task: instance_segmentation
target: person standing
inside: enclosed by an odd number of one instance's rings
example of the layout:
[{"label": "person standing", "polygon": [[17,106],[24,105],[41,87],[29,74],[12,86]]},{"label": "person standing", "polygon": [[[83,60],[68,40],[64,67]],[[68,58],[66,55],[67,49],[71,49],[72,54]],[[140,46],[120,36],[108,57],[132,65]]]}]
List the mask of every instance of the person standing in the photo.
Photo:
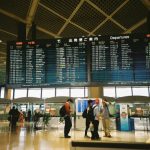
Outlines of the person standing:
[{"label": "person standing", "polygon": [[22,111],[23,110],[20,110],[19,115],[19,122],[22,123],[24,122],[24,115]]},{"label": "person standing", "polygon": [[66,115],[64,117],[65,122],[64,131],[64,137],[66,138],[70,138],[72,137],[68,135],[72,126],[71,113],[71,108],[70,103],[73,103],[73,101],[70,97],[65,103],[65,107]]},{"label": "person standing", "polygon": [[31,110],[29,108],[27,115],[27,119],[29,123],[31,120]]},{"label": "person standing", "polygon": [[39,110],[36,109],[34,112],[34,117],[33,115],[34,120],[33,118],[34,122],[34,129],[37,130],[38,129],[37,124],[38,126],[38,122],[40,118],[40,114]]},{"label": "person standing", "polygon": [[16,127],[16,122],[17,124],[19,113],[17,108],[16,110],[14,105],[13,108],[9,111],[10,119],[11,117],[10,121],[11,129],[15,129]]},{"label": "person standing", "polygon": [[93,108],[93,112],[94,116],[93,115],[94,118],[92,124],[93,124],[93,128],[94,128],[92,132],[91,131],[92,135],[91,140],[100,140],[100,137],[98,131],[99,124],[100,110],[99,103],[99,99],[97,99],[99,98],[95,99],[95,103],[92,108]]},{"label": "person standing", "polygon": [[102,102],[102,108],[103,106],[102,111],[102,119],[103,129],[105,134],[104,137],[111,137],[110,130],[110,115],[108,107],[109,103],[106,99],[103,99]]},{"label": "person standing", "polygon": [[87,134],[88,130],[90,126],[91,120],[89,116],[89,112],[91,111],[92,107],[92,103],[93,101],[92,100],[88,100],[88,106],[85,111],[86,111],[86,115],[85,126],[86,124],[85,133],[85,137],[89,137]]}]

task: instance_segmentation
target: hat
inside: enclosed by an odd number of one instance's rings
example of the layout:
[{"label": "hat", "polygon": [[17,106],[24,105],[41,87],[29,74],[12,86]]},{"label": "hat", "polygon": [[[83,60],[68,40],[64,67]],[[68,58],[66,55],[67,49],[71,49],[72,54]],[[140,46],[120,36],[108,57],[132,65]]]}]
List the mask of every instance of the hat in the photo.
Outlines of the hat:
[{"label": "hat", "polygon": [[95,100],[95,104],[99,104],[99,98],[96,98]]}]

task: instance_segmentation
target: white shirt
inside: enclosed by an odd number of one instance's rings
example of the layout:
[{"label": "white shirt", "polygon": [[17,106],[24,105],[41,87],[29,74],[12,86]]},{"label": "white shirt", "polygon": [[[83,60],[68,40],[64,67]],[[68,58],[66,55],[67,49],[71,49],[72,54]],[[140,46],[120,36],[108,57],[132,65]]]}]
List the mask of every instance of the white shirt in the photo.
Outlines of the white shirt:
[{"label": "white shirt", "polygon": [[100,108],[98,104],[94,104],[93,106],[94,110],[93,110],[95,118],[93,119],[95,120],[99,120],[100,110]]}]

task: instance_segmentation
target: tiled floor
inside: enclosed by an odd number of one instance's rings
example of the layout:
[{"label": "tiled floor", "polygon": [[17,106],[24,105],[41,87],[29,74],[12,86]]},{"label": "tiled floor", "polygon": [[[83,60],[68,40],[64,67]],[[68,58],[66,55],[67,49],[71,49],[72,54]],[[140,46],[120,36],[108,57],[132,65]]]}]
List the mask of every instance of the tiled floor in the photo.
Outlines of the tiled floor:
[{"label": "tiled floor", "polygon": [[[52,129],[52,128],[34,131],[32,127],[32,124],[28,124],[22,125],[24,124],[19,124],[16,130],[12,132],[10,131],[9,130],[8,126],[8,122],[0,122],[0,150],[69,150],[69,143],[72,139],[79,140],[84,140],[91,141],[90,139],[86,138],[84,138],[84,132],[82,131],[77,131],[71,130],[70,135],[73,136],[69,139],[67,139],[63,138],[63,130],[62,128],[58,129]],[[100,132],[101,138],[102,136],[102,141],[109,141],[128,142],[146,142],[150,143],[150,132],[145,131],[127,132],[112,131],[112,138],[109,138],[103,137],[103,132]],[[89,134],[90,136],[90,131]]]}]

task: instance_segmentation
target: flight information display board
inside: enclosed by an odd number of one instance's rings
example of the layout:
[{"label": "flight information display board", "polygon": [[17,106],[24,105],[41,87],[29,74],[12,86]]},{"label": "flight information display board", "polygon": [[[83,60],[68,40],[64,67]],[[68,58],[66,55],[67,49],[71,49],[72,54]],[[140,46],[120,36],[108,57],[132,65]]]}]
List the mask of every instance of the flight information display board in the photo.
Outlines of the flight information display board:
[{"label": "flight information display board", "polygon": [[13,41],[8,43],[7,70],[7,85],[10,86],[30,87],[43,86],[81,86],[104,85],[108,85],[112,84],[119,85],[124,85],[131,84],[135,85],[139,84],[142,85],[150,83],[150,34],[129,34],[131,35],[99,36],[87,37],[73,38],[55,39],[43,40],[29,41],[17,42]]},{"label": "flight information display board", "polygon": [[98,82],[110,84],[139,84],[150,83],[150,36],[149,34],[145,35],[138,35],[135,34],[131,35],[111,36],[99,37],[98,40],[91,43],[92,51],[91,65],[92,63],[91,80],[93,82]]},{"label": "flight information display board", "polygon": [[77,85],[87,82],[87,58],[85,46],[85,42],[81,41],[77,41],[80,39],[58,39],[54,40],[39,40],[35,41],[13,42],[8,42],[8,58],[7,63],[8,85],[28,86],[45,86],[62,85],[66,86],[66,85],[70,86]]}]

